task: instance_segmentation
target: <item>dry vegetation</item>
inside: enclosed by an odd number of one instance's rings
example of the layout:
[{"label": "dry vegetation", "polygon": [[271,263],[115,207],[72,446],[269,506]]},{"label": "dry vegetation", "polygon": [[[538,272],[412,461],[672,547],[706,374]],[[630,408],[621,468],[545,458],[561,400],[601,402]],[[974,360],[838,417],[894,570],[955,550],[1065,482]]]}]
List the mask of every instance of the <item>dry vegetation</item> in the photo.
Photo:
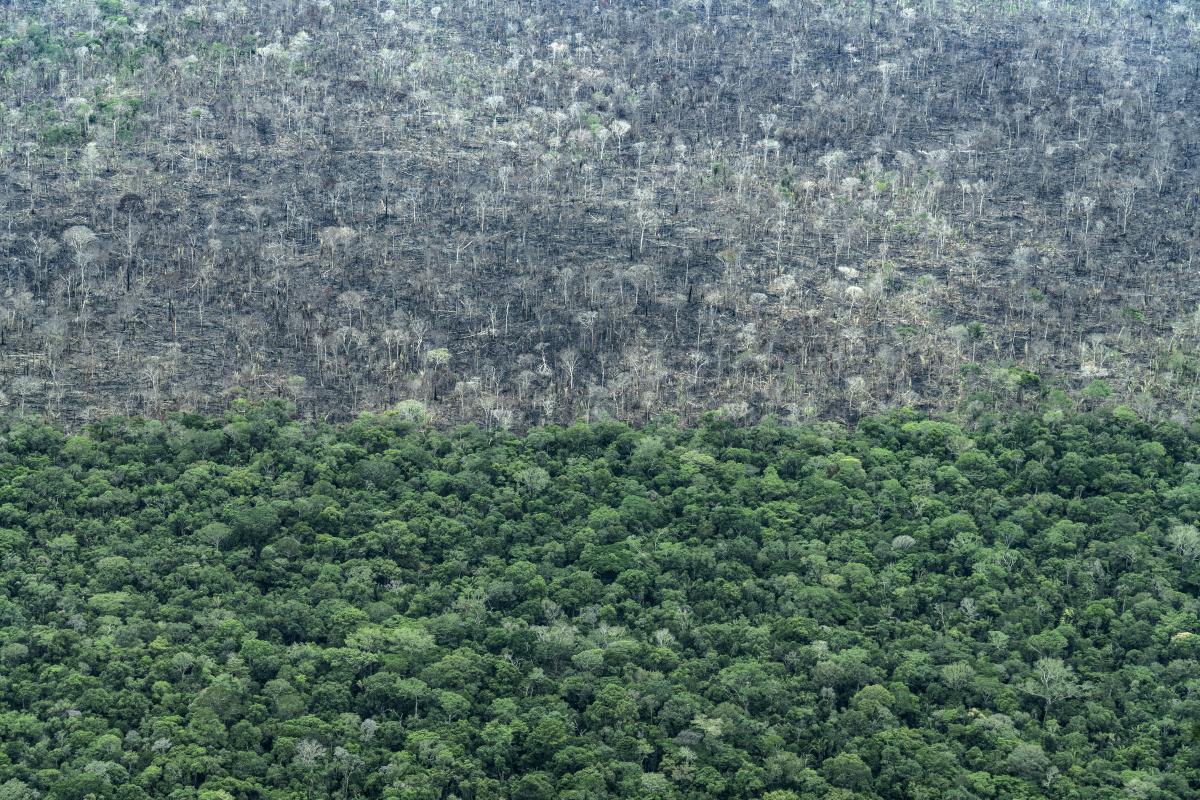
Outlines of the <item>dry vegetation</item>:
[{"label": "dry vegetation", "polygon": [[9,407],[80,421],[115,412],[157,414],[174,407],[214,409],[234,394],[291,397],[304,413],[340,417],[413,397],[443,419],[517,425],[608,413],[626,419],[724,406],[732,416],[848,417],[906,403],[936,410],[1026,402],[1052,385],[1099,400],[1111,391],[1147,412],[1188,413],[1197,401],[1200,19],[1193,4],[1148,2],[657,2],[350,3],[335,2],[18,2],[0,7],[0,209],[0,384]]}]

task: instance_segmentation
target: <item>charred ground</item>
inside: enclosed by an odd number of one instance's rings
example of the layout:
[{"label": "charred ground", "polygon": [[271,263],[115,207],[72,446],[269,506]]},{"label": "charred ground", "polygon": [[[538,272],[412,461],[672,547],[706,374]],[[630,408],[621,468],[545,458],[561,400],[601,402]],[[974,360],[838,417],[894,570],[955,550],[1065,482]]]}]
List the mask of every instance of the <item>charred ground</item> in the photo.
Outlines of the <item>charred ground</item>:
[{"label": "charred ground", "polygon": [[232,395],[288,396],[307,414],[341,417],[415,397],[443,419],[521,425],[607,413],[627,419],[721,407],[733,416],[851,417],[902,404],[936,410],[1016,402],[1056,386],[1097,399],[1112,393],[1148,412],[1187,413],[1197,401],[1198,343],[1198,15],[1189,5],[1152,3],[924,4],[529,2],[449,5],[233,2],[151,7],[104,0],[97,5],[20,2],[0,9],[2,80],[0,382],[9,406],[80,422],[108,414],[218,408]]}]

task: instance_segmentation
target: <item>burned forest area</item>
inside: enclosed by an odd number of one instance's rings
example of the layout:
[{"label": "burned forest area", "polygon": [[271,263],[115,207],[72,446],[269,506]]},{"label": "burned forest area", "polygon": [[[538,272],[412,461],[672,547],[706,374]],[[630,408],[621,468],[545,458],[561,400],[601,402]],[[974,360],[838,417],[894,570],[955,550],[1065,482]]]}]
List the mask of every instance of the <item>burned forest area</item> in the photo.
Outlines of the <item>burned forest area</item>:
[{"label": "burned forest area", "polygon": [[1198,402],[1200,195],[1200,15],[1190,2],[629,2],[356,2],[20,2],[0,7],[0,256],[0,383],[4,407],[79,425],[115,414],[157,416],[180,409],[217,413],[235,397],[288,399],[305,417],[338,420],[416,399],[440,422],[515,427],[609,417],[639,423],[666,413],[689,419],[717,408],[733,420],[853,420],[903,406],[934,413],[1028,407],[1052,390],[1094,405],[1112,397],[1145,414],[1184,418]]}]

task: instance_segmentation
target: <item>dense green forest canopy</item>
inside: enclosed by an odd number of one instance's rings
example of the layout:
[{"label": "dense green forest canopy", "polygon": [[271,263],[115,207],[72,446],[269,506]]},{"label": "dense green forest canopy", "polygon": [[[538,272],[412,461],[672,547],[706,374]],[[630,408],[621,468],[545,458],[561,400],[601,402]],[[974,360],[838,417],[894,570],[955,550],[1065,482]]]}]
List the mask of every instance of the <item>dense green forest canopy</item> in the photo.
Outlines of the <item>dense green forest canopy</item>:
[{"label": "dense green forest canopy", "polygon": [[906,412],[864,420],[854,431],[831,425],[738,427],[715,416],[692,428],[665,421],[637,430],[613,422],[533,429],[522,437],[470,427],[438,433],[411,407],[337,427],[304,427],[282,406],[239,406],[222,417],[176,416],[165,422],[112,419],[74,435],[28,420],[3,423],[0,446],[0,799],[195,798],[597,799],[602,798],[1118,798],[1185,799],[1200,791],[1197,587],[1200,583],[1200,426],[1147,421],[1121,406],[1090,412],[1060,409],[960,426]]}]

